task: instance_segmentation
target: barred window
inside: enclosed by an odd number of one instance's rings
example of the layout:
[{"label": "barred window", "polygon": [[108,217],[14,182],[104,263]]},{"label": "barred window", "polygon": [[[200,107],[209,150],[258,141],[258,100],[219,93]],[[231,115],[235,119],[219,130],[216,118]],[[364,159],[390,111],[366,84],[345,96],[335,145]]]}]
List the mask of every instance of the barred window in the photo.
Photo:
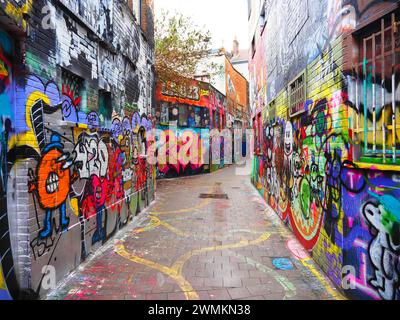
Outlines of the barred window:
[{"label": "barred window", "polygon": [[357,142],[355,150],[355,157],[362,162],[386,164],[400,164],[400,122],[400,90],[399,86],[400,74],[400,33],[398,29],[399,11],[388,15],[376,21],[360,32],[355,38],[358,43],[359,53],[358,61],[353,71],[353,75],[355,95],[355,108],[358,114],[353,124],[355,137]]},{"label": "barred window", "polygon": [[289,106],[290,114],[291,116],[295,116],[303,112],[304,112],[304,104],[306,96],[306,76],[305,72],[303,72],[295,79],[290,83],[289,84]]},{"label": "barred window", "polygon": [[62,83],[62,91],[63,95],[68,97],[77,109],[84,111],[88,111],[86,100],[86,95],[85,80],[71,72],[61,67]]}]

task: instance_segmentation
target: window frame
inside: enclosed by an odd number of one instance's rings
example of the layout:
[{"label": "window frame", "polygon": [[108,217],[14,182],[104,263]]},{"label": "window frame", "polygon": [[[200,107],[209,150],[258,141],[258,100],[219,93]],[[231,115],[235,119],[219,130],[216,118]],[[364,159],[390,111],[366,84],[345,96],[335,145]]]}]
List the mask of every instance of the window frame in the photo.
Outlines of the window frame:
[{"label": "window frame", "polygon": [[[304,105],[307,99],[307,70],[304,70],[296,76],[293,80],[289,82],[287,86],[288,96],[288,103],[289,113],[291,118],[296,117],[306,112],[305,108],[304,110]],[[303,78],[302,86],[304,87],[300,88],[296,88],[296,91],[303,92],[303,97],[296,100],[297,104],[301,103],[300,100],[302,99],[303,106],[302,110],[296,110],[294,113],[293,111],[292,92],[293,88],[291,87],[301,78]]]},{"label": "window frame", "polygon": [[[277,104],[276,106],[277,98],[274,98],[267,104],[266,109],[268,113],[268,118],[267,116],[266,123],[267,123],[272,126],[274,126],[277,122],[276,112]],[[273,120],[275,121],[271,121],[271,107],[272,105],[274,110],[273,113]]]},{"label": "window frame", "polygon": [[[94,111],[98,112],[98,105],[95,110],[89,109],[89,108],[87,104],[87,83],[86,79],[67,69],[63,67],[60,67],[61,71],[61,86],[62,88],[65,84],[65,79],[67,78],[63,75],[67,75],[69,79],[74,78],[79,81],[81,82],[81,86],[79,92],[78,91],[81,100],[79,106],[75,106],[79,112],[80,111],[81,111],[85,113],[90,113],[88,112]],[[74,96],[75,101],[78,97]]]},{"label": "window frame", "polygon": [[[113,99],[112,92],[103,89],[99,89],[98,92],[98,111],[100,119],[101,119],[102,113],[101,115],[100,102],[100,97],[103,95],[105,101],[106,103],[106,101],[110,103],[109,108],[110,106],[110,114],[107,114],[107,116],[110,115],[110,117],[105,117],[103,121],[104,121],[104,124],[110,123],[112,122],[113,112]],[[108,106],[106,104],[106,110]]]},{"label": "window frame", "polygon": [[[400,129],[398,108],[400,104],[396,102],[396,96],[400,92],[396,88],[395,82],[400,68],[400,31],[395,32],[394,23],[398,23],[400,12],[396,10],[382,16],[352,34],[359,53],[355,65],[353,60],[353,67],[355,83],[356,101],[356,115],[351,127],[356,138],[359,142],[353,156],[357,162],[364,164],[383,165],[390,165],[400,168],[400,141],[398,137]],[[391,93],[386,86],[387,70],[391,70]],[[390,34],[390,44],[388,47],[386,40],[387,34]],[[371,75],[371,92],[370,94],[368,79]],[[380,122],[377,116],[380,111],[382,120]],[[372,121],[367,115],[372,112]],[[368,69],[373,70],[370,75]],[[381,71],[375,71],[380,67]],[[389,62],[389,67],[385,64]],[[389,101],[386,99],[390,96]]]}]

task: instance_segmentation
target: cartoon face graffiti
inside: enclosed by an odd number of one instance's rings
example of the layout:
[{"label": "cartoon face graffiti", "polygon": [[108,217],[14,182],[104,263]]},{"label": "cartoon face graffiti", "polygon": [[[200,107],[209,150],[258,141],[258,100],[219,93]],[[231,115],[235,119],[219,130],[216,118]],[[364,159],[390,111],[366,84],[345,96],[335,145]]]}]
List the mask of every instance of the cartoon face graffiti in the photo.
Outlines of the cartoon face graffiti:
[{"label": "cartoon face graffiti", "polygon": [[139,163],[139,153],[137,145],[134,145],[133,150],[133,157],[132,161],[134,165],[138,165]]},{"label": "cartoon face graffiti", "polygon": [[[365,205],[362,211],[364,216],[374,231],[370,233],[375,235],[369,246],[369,253],[371,261],[375,269],[375,277],[370,282],[372,286],[376,289],[381,297],[386,300],[394,300],[399,281],[399,264],[400,242],[398,238],[400,227],[398,218],[398,214],[400,207],[400,202],[393,197],[388,195],[380,196],[369,193],[380,201],[379,206],[371,202]],[[393,209],[397,211],[392,212]]]},{"label": "cartoon face graffiti", "polygon": [[61,163],[63,155],[58,149],[52,149],[43,157],[39,166],[38,175],[39,179],[38,184],[38,191],[40,202],[43,208],[48,209],[53,209],[59,207],[65,200],[67,198],[70,186],[70,177],[69,170],[64,168],[64,165]]},{"label": "cartoon face graffiti", "polygon": [[51,235],[52,231],[52,212],[56,209],[60,209],[60,221],[61,229],[64,230],[69,226],[69,219],[66,215],[66,202],[70,189],[71,178],[69,169],[73,163],[69,157],[69,153],[62,153],[64,146],[61,142],[61,137],[57,134],[53,132],[50,143],[43,149],[43,155],[41,160],[38,165],[36,177],[31,169],[29,172],[30,177],[29,184],[29,193],[35,192],[41,207],[46,210],[44,226],[39,235],[40,238],[45,238]]},{"label": "cartoon face graffiti", "polygon": [[287,122],[285,127],[284,140],[284,147],[285,153],[288,157],[289,156],[292,154],[293,150],[293,127],[291,122]]},{"label": "cartoon face graffiti", "polygon": [[268,162],[272,162],[273,157],[274,145],[274,128],[269,126],[264,129],[264,150],[266,154],[267,160]]},{"label": "cartoon face graffiti", "polygon": [[78,169],[79,173],[81,179],[88,179],[93,175],[101,177],[105,177],[107,173],[108,164],[109,160],[109,156],[108,152],[107,145],[95,135],[89,135],[84,133],[79,137],[79,141],[76,146],[74,150],[76,155],[75,160],[75,165]]},{"label": "cartoon face graffiti", "polygon": [[106,179],[102,179],[102,180],[98,177],[93,175],[92,180],[92,185],[94,196],[96,207],[96,208],[100,208],[104,206],[105,204],[107,193],[107,181]]}]

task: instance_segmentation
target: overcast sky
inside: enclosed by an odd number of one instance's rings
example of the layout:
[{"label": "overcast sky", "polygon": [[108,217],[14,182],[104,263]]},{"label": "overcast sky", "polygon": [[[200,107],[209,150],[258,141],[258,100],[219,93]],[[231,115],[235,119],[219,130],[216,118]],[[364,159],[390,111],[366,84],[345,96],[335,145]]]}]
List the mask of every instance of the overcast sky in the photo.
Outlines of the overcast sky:
[{"label": "overcast sky", "polygon": [[231,51],[234,38],[236,35],[240,45],[240,49],[248,49],[247,41],[248,37],[247,4],[247,0],[203,0],[199,1],[191,0],[154,0],[156,18],[164,8],[170,11],[177,11],[182,13],[186,16],[190,16],[197,25],[201,26],[205,25],[207,29],[211,31],[213,38],[213,48],[219,48],[223,45],[227,50]]}]

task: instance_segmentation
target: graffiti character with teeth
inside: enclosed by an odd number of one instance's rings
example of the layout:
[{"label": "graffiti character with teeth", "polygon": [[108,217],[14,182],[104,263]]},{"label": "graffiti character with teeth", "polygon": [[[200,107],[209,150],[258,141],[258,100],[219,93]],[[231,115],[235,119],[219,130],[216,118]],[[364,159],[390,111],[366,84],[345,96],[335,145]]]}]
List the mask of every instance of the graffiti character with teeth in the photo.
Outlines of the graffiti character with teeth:
[{"label": "graffiti character with teeth", "polygon": [[45,146],[42,153],[42,157],[37,167],[36,177],[31,169],[29,172],[30,180],[28,184],[30,193],[35,193],[38,199],[40,205],[45,211],[45,217],[43,227],[38,236],[43,239],[51,236],[53,227],[52,224],[52,214],[54,210],[59,209],[60,215],[60,227],[63,232],[69,227],[69,219],[66,215],[66,202],[70,190],[71,178],[69,169],[73,163],[68,154],[63,152],[64,146],[61,141],[61,137],[57,133],[53,133],[50,140],[50,143]]}]

